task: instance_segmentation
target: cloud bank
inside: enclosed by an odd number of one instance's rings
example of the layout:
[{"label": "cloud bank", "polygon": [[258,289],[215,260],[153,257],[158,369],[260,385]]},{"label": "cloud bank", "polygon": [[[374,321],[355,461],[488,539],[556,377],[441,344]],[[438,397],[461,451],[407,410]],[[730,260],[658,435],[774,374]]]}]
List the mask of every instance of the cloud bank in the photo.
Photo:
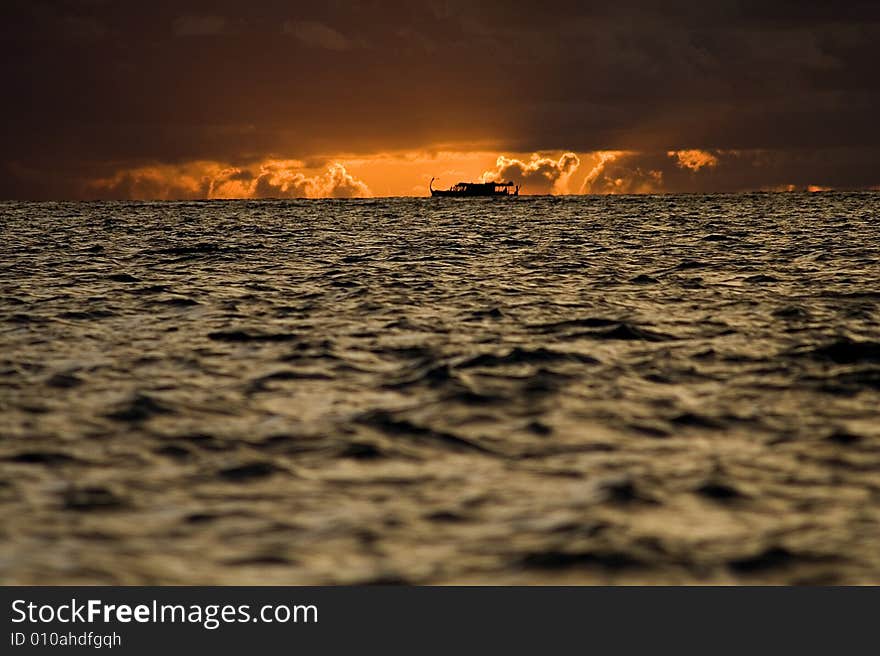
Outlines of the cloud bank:
[{"label": "cloud bank", "polygon": [[[512,181],[521,186],[520,194],[604,194],[705,193],[709,191],[823,191],[846,188],[813,176],[819,158],[762,150],[704,150],[683,149],[672,151],[566,151],[531,153],[446,152],[438,153],[385,153],[359,158],[330,157],[324,160],[272,158],[245,164],[208,160],[198,160],[175,164],[154,164],[123,167],[101,176],[83,180],[73,196],[86,199],[206,199],[267,198],[350,198],[380,195],[428,195],[428,181],[439,172],[440,187],[462,180]],[[39,172],[22,168],[15,171],[21,177],[39,178]],[[843,150],[836,157],[845,158],[849,153]]]},{"label": "cloud bank", "polygon": [[199,161],[176,165],[151,165],[122,170],[109,177],[95,180],[88,184],[91,197],[102,199],[175,200],[207,199],[286,198],[345,198],[368,197],[372,195],[367,185],[350,174],[342,163],[334,162],[321,172],[310,174],[305,171],[303,162],[292,160],[269,160],[252,167],[236,167],[208,161]]},{"label": "cloud bank", "polygon": [[580,159],[574,152],[567,152],[555,159],[535,153],[526,161],[501,155],[496,159],[496,169],[484,172],[480,178],[484,181],[513,181],[521,187],[521,193],[539,194],[556,193],[566,193],[569,180],[571,176],[580,166]]}]

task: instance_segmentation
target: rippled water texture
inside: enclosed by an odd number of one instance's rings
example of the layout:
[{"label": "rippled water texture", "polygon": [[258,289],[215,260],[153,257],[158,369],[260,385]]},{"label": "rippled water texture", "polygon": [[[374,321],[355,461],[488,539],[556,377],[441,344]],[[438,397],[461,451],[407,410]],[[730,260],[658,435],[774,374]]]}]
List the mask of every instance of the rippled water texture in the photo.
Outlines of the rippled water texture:
[{"label": "rippled water texture", "polygon": [[880,582],[880,230],[877,193],[665,197],[65,204],[0,204],[0,577],[7,583],[816,583]]}]

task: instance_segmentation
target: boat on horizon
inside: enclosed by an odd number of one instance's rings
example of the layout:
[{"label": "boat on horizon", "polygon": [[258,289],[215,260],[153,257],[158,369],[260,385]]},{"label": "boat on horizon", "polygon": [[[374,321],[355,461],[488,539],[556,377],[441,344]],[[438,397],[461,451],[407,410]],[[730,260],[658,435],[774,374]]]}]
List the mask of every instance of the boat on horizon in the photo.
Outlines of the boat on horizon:
[{"label": "boat on horizon", "polygon": [[468,182],[460,182],[445,190],[434,189],[433,184],[434,178],[432,178],[429,187],[432,197],[497,197],[518,196],[520,186],[511,181],[505,182],[486,182],[482,183]]}]

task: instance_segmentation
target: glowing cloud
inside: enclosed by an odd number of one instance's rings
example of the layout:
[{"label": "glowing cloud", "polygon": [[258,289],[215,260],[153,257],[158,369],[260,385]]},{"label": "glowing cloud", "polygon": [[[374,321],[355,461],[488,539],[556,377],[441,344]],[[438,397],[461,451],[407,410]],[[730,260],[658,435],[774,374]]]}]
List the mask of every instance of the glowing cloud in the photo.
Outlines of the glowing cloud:
[{"label": "glowing cloud", "polygon": [[215,162],[198,161],[179,165],[154,165],[123,170],[110,177],[92,181],[90,191],[102,198],[173,200],[180,199],[288,198],[347,198],[372,196],[370,189],[364,182],[350,174],[343,163],[333,162],[324,171],[308,175],[302,162],[295,160],[266,160],[254,168],[230,166]]},{"label": "glowing cloud", "polygon": [[663,171],[656,168],[651,168],[651,160],[640,161],[644,154],[630,151],[597,151],[586,156],[592,159],[593,166],[584,179],[579,193],[600,194],[634,194],[657,193],[663,191]]},{"label": "glowing cloud", "polygon": [[587,174],[582,184],[580,193],[589,193],[596,182],[600,177],[605,169],[606,165],[624,155],[625,153],[621,151],[598,151],[592,154],[594,161],[594,165]]},{"label": "glowing cloud", "polygon": [[557,160],[535,153],[526,161],[501,155],[496,159],[496,169],[483,172],[481,179],[485,181],[506,181],[511,180],[524,187],[526,192],[531,194],[552,193],[568,193],[567,186],[570,178],[577,170],[580,165],[580,159],[574,152],[565,152]]},{"label": "glowing cloud", "polygon": [[260,198],[276,197],[293,198],[347,198],[371,196],[371,192],[365,183],[355,178],[348,172],[343,164],[337,162],[332,164],[321,175],[307,176],[298,169],[303,165],[296,161],[272,161],[263,164],[259,173],[251,187],[250,196]]},{"label": "glowing cloud", "polygon": [[719,161],[717,157],[711,153],[702,150],[692,149],[688,150],[668,151],[668,157],[676,159],[678,167],[690,169],[695,172],[703,168],[715,168]]}]

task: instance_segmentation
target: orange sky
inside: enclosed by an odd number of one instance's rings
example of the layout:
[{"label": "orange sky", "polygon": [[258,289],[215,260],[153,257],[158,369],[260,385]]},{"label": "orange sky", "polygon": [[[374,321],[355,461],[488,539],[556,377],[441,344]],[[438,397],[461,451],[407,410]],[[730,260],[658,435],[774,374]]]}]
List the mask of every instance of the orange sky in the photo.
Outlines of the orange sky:
[{"label": "orange sky", "polygon": [[[158,164],[121,168],[112,175],[89,181],[84,195],[98,198],[171,199],[306,198],[409,196],[428,196],[431,178],[435,188],[446,188],[460,181],[513,181],[521,186],[521,194],[607,194],[660,193],[699,189],[706,177],[721,173],[726,176],[738,170],[760,170],[762,166],[772,166],[772,159],[762,152],[685,149],[662,152],[620,151],[508,153],[486,150],[465,151],[447,150],[382,153],[371,155],[340,155],[307,161],[274,157],[239,165],[216,161],[198,160],[180,164]],[[826,191],[831,187],[815,184],[779,183],[762,189],[777,191]]]},{"label": "orange sky", "polygon": [[[92,181],[89,186],[96,195],[168,199],[192,197],[224,198],[281,197],[309,197],[428,196],[430,180],[435,177],[434,188],[446,188],[460,181],[493,181],[512,180],[521,185],[523,194],[556,194],[650,192],[662,190],[662,173],[658,171],[622,173],[609,178],[607,166],[628,154],[620,151],[602,151],[578,154],[571,152],[520,153],[438,150],[332,157],[318,165],[294,159],[271,158],[245,165],[234,166],[227,163],[202,160],[173,165],[150,165],[121,169],[111,176]],[[709,160],[713,157],[707,153],[699,156]]]}]

